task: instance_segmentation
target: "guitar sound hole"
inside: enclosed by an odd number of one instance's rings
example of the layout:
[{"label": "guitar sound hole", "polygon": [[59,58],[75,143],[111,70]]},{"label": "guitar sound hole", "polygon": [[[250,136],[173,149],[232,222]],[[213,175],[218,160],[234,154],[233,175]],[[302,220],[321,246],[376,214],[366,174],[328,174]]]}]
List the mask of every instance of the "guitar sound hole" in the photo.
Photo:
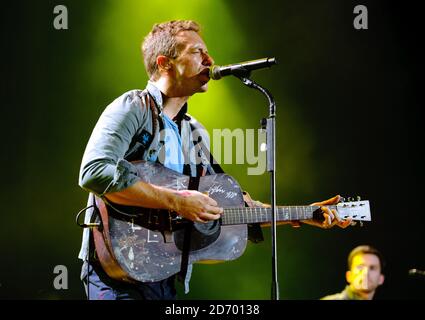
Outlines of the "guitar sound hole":
[{"label": "guitar sound hole", "polygon": [[183,250],[184,244],[184,239],[186,228],[191,228],[190,237],[190,251],[196,251],[208,246],[215,241],[216,241],[220,234],[220,223],[217,219],[206,223],[198,223],[196,222],[190,225],[183,229],[174,232],[174,242],[179,250]]}]

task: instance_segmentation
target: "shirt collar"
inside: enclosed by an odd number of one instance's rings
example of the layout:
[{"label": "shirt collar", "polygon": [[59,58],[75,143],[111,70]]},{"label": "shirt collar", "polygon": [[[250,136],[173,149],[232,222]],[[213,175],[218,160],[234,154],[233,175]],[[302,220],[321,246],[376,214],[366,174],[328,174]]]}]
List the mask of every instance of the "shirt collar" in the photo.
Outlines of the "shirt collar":
[{"label": "shirt collar", "polygon": [[146,88],[150,94],[154,99],[156,104],[162,113],[163,105],[162,92],[160,91],[158,87],[156,87],[154,83],[149,80]]},{"label": "shirt collar", "polygon": [[349,300],[363,300],[363,298],[351,289],[349,285],[347,285],[344,290],[344,294],[348,297]]},{"label": "shirt collar", "polygon": [[[162,93],[159,88],[155,86],[155,85],[152,81],[148,80],[148,83],[146,88],[155,101],[155,102],[158,107],[160,112],[159,114],[162,115],[163,107],[163,102]],[[186,114],[188,109],[187,102],[182,108],[178,114],[177,117],[181,122],[181,119],[187,118]]]}]

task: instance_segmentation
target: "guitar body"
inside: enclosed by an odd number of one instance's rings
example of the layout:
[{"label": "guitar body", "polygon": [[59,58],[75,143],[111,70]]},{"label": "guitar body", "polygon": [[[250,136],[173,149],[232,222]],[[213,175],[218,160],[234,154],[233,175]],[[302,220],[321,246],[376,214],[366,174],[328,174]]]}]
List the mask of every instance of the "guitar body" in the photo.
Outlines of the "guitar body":
[{"label": "guitar body", "polygon": [[[227,261],[236,259],[242,255],[247,245],[247,224],[222,225],[217,221],[206,223],[185,223],[185,227],[171,232],[164,232],[147,227],[146,223],[134,216],[130,217],[119,213],[130,207],[116,206],[112,207],[104,203],[100,198],[96,197],[95,201],[100,213],[101,227],[93,230],[95,246],[98,257],[102,266],[109,276],[113,278],[130,282],[135,280],[143,282],[159,281],[179,272],[181,268],[182,256],[186,230],[189,227],[190,247],[188,259],[189,263],[215,261]],[[243,195],[239,185],[231,176],[223,174],[200,177],[198,191],[206,193],[222,207],[244,207]],[[178,190],[187,190],[189,185],[189,177],[170,170],[158,164],[140,161],[135,163],[140,177],[145,182]],[[137,212],[140,217],[145,216],[144,220],[157,219],[158,215],[148,215],[159,210],[131,207],[131,212]],[[161,212],[163,217],[167,217],[168,212]]]}]

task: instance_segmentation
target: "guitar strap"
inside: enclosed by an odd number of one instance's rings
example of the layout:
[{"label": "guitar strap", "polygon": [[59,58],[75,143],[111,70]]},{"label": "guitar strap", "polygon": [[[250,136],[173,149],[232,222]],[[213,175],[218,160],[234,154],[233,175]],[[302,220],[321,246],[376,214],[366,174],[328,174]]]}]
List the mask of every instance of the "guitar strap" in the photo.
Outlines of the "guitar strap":
[{"label": "guitar strap", "polygon": [[[193,222],[191,223],[186,225],[185,228],[183,241],[183,245],[181,259],[181,264],[180,271],[178,275],[181,281],[185,282],[187,274],[189,262],[190,247],[191,241],[191,236],[192,232]],[[200,175],[196,177],[191,177],[189,178],[189,182],[188,189],[191,190],[198,190],[199,186],[200,179]]]},{"label": "guitar strap", "polygon": [[[154,100],[150,95],[147,90],[143,90],[140,97],[145,100],[145,105],[149,105],[152,116],[152,131],[151,136],[143,130],[134,137],[130,146],[129,151],[125,157],[127,161],[138,160],[142,158],[145,152],[149,147],[153,140],[153,136],[156,132],[157,124],[159,124],[159,130],[161,135],[163,127],[162,121],[158,115],[158,110]],[[181,267],[178,276],[185,282],[188,269],[191,237],[192,224],[188,224],[185,228],[184,234],[182,255],[181,258]],[[197,168],[197,177],[190,177],[188,189],[191,190],[197,190],[199,185],[200,177],[203,171],[198,165]],[[184,173],[190,175],[190,167],[185,165],[184,168]],[[185,112],[188,110],[186,106],[179,114],[178,116],[183,117]],[[149,135],[149,139],[145,138]],[[194,129],[191,125],[192,131]]]},{"label": "guitar strap", "polygon": [[[98,227],[96,228],[101,228],[100,215],[94,199],[94,194],[90,192],[89,197],[88,206],[87,206],[78,212],[76,218],[76,223],[79,227],[84,228],[89,228],[88,237],[88,248],[87,261],[83,262],[86,267],[86,271],[87,300],[90,300],[90,264],[96,261],[98,261],[95,249],[94,241],[92,236],[93,228]],[[93,210],[88,223],[83,223],[79,222],[80,216],[82,213],[91,208],[93,208]]]},{"label": "guitar strap", "polygon": [[151,111],[152,119],[152,132],[149,132],[143,128],[140,129],[133,138],[130,144],[129,148],[124,157],[128,161],[138,160],[142,159],[145,152],[150,146],[153,140],[158,124],[161,132],[163,128],[163,124],[162,121],[158,115],[158,110],[154,101],[146,89],[141,92],[140,97],[145,103],[145,105],[148,105]]}]

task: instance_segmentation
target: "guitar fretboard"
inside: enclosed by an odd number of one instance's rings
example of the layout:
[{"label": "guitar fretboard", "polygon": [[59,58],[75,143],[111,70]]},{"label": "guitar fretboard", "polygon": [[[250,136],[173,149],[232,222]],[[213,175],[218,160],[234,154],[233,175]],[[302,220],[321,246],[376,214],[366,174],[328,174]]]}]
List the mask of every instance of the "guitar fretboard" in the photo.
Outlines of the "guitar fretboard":
[{"label": "guitar fretboard", "polygon": [[[224,213],[222,216],[222,224],[225,225],[239,224],[260,223],[271,222],[272,216],[271,208],[253,207],[237,207],[233,208],[224,208]],[[311,219],[313,216],[314,211],[320,208],[319,206],[280,206],[276,208],[277,215],[275,220],[280,221],[289,221]],[[330,209],[335,209],[337,206],[326,206]]]}]

